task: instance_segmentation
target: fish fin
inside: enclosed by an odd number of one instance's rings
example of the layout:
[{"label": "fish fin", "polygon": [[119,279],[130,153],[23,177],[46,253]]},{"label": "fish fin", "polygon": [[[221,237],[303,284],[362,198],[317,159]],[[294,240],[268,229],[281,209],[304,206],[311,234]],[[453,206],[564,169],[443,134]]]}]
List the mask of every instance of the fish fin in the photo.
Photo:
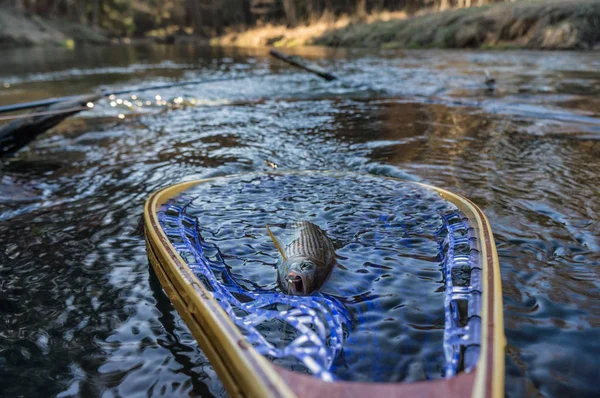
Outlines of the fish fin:
[{"label": "fish fin", "polygon": [[280,253],[284,261],[287,260],[282,244],[280,242],[274,235],[269,228],[268,224],[267,226],[265,226],[269,235],[271,239],[274,243],[276,247]]}]

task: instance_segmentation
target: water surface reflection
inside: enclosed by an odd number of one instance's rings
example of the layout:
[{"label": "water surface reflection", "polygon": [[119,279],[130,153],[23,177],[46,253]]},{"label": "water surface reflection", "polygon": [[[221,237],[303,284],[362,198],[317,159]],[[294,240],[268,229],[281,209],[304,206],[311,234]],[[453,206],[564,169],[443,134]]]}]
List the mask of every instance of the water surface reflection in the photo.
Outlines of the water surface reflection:
[{"label": "water surface reflection", "polygon": [[[92,48],[52,53],[39,49],[5,51],[0,69],[0,104],[78,93],[105,87],[116,88],[181,79],[226,76],[250,76],[247,80],[168,90],[139,96],[143,106],[130,107],[102,100],[94,109],[44,135],[12,159],[3,161],[0,183],[0,271],[1,279],[0,390],[3,395],[184,395],[224,395],[223,387],[148,269],[143,239],[134,233],[145,198],[157,189],[182,180],[267,169],[264,158],[276,163],[280,169],[326,169],[360,171],[419,180],[461,193],[482,207],[492,224],[501,260],[507,338],[507,395],[595,396],[598,349],[595,330],[599,325],[600,189],[596,181],[600,171],[599,111],[600,57],[592,53],[378,52],[318,49],[297,50],[334,69],[345,78],[331,84],[269,60],[263,50],[155,46]],[[497,91],[488,93],[482,79],[484,67],[497,77]],[[177,97],[196,100],[197,104],[170,110]]]}]

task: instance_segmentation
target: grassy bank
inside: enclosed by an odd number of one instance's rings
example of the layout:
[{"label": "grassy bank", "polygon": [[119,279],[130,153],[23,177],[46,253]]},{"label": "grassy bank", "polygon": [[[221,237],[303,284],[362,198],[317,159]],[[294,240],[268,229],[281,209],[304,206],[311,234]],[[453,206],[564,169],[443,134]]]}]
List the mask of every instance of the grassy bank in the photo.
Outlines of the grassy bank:
[{"label": "grassy bank", "polygon": [[[258,47],[263,46],[277,46],[288,47],[302,45],[385,48],[520,48],[543,49],[600,49],[600,0],[523,0],[513,3],[497,3],[493,5],[438,12],[433,10],[422,10],[419,15],[409,16],[403,12],[381,12],[359,18],[355,17],[324,17],[307,25],[290,28],[283,25],[266,25],[250,28],[242,32],[234,32],[212,39],[211,44]],[[0,47],[39,45],[57,45],[70,46],[77,42],[100,44],[110,42],[107,37],[85,25],[61,20],[47,19],[6,8],[0,8]],[[175,42],[179,39],[189,40],[195,36],[172,36],[170,42]],[[166,41],[166,38],[147,37],[139,40]]]},{"label": "grassy bank", "polygon": [[[252,28],[242,32],[233,32],[212,39],[210,44],[217,45],[230,45],[248,47],[261,47],[265,46],[290,47],[301,45],[312,45],[316,41],[330,33],[349,29],[356,25],[357,19],[345,16],[335,18],[326,17],[306,25],[293,28],[289,28],[284,25],[273,25],[269,24]],[[367,16],[361,20],[360,24],[365,24],[373,25],[387,21],[402,20],[407,18],[407,14],[403,12],[383,12]]]},{"label": "grassy bank", "polygon": [[11,47],[41,45],[48,45],[71,46],[76,42],[87,43],[101,44],[109,42],[108,38],[101,33],[94,30],[84,25],[62,20],[56,20],[46,19],[33,15],[27,15],[11,9],[0,8],[0,47]]},{"label": "grassy bank", "polygon": [[343,18],[333,22],[321,21],[307,26],[291,29],[280,26],[266,26],[239,33],[234,33],[212,40],[213,44],[249,46],[263,46],[267,45],[288,46],[312,44],[330,46],[388,48],[519,48],[542,49],[598,49],[600,45],[600,0],[525,0],[524,1],[440,12],[431,12],[421,15],[409,17],[402,13],[373,15],[359,21]]}]

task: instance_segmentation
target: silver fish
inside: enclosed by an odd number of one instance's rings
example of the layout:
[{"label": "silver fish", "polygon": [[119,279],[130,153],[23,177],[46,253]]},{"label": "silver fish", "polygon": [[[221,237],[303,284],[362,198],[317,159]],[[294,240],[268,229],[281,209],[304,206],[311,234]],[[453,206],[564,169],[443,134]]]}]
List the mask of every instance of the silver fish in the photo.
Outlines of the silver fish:
[{"label": "silver fish", "polygon": [[279,241],[272,233],[267,225],[266,229],[282,256],[283,261],[278,265],[278,282],[282,290],[292,295],[308,295],[317,290],[327,281],[336,263],[336,256],[333,243],[323,230],[313,223],[306,221],[302,221],[292,224],[294,239],[284,249]]}]

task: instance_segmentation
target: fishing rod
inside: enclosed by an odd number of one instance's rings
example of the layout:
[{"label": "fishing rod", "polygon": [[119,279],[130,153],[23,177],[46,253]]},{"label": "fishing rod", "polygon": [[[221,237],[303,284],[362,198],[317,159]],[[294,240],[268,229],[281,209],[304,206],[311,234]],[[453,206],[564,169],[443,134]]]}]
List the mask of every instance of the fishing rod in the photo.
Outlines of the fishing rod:
[{"label": "fishing rod", "polygon": [[[238,76],[240,77],[218,78],[212,79],[194,80],[141,87],[118,90],[104,90],[99,93],[102,97],[107,97],[113,95],[121,95],[136,92],[140,92],[192,85],[196,85],[242,80],[256,76]],[[280,52],[272,48],[269,53],[272,56],[299,68],[303,69],[329,81],[337,79],[335,75],[312,63],[308,62],[297,56],[291,56]],[[42,100],[0,106],[0,113],[12,112],[53,105],[61,102],[77,100],[81,95],[73,95],[71,96],[55,97]]]},{"label": "fishing rod", "polygon": [[61,114],[68,113],[72,112],[77,113],[84,110],[92,108],[92,105],[81,105],[71,108],[66,108],[55,110],[44,111],[29,113],[25,115],[18,114],[16,115],[0,116],[0,121],[7,121],[11,120],[20,119],[27,117],[45,116]]},{"label": "fishing rod", "polygon": [[[193,85],[197,85],[240,80],[254,77],[256,76],[238,76],[240,77],[218,78],[212,79],[194,80],[141,87],[118,90],[104,90],[99,93],[102,97],[107,97],[113,95],[121,95],[136,92],[140,92]],[[335,75],[312,63],[308,62],[297,56],[291,56],[280,52],[272,48],[269,53],[272,56],[292,65],[310,72],[320,77],[329,81],[337,79]],[[81,95],[73,95],[71,96],[55,97],[42,100],[0,106],[0,113],[14,112],[29,109],[48,106],[61,102],[77,100]]]},{"label": "fishing rod", "polygon": [[[80,95],[59,97],[29,102],[0,106],[0,114],[42,107],[47,110],[37,112],[0,118],[0,120],[13,120],[8,123],[0,126],[0,156],[10,155],[20,149],[45,131],[53,127],[66,118],[79,112],[93,107],[93,103],[104,97],[109,97],[131,93],[194,85],[241,80],[256,77],[264,77],[269,75],[265,74],[259,76],[248,75],[235,77],[198,80],[194,80],[118,90],[105,90],[89,95]],[[334,80],[338,77],[314,64],[306,61],[299,57],[286,55],[272,48],[270,55],[288,63],[312,73],[326,80]]]}]

